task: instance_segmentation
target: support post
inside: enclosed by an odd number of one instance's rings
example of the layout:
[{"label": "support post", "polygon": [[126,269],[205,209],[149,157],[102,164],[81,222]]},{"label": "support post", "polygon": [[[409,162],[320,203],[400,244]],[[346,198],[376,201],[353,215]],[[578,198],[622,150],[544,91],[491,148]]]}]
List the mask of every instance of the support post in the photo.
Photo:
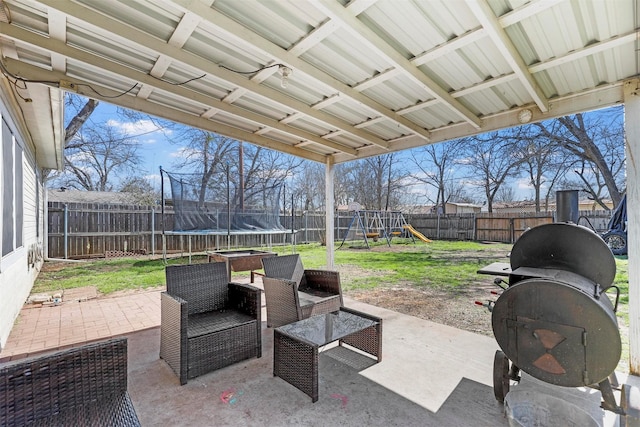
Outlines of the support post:
[{"label": "support post", "polygon": [[325,214],[326,232],[326,253],[327,269],[334,270],[334,213],[335,209],[334,202],[334,183],[335,167],[333,157],[329,156],[328,155],[325,166],[325,202],[326,210]]},{"label": "support post", "polygon": [[629,309],[629,355],[630,373],[634,375],[640,375],[640,119],[640,79],[635,79],[625,82],[624,87],[625,115],[624,119],[625,133],[625,145],[627,165],[627,178],[628,246]]},{"label": "support post", "polygon": [[228,162],[226,168],[227,193],[227,250],[230,250],[231,242],[231,202],[230,179],[230,167]]}]

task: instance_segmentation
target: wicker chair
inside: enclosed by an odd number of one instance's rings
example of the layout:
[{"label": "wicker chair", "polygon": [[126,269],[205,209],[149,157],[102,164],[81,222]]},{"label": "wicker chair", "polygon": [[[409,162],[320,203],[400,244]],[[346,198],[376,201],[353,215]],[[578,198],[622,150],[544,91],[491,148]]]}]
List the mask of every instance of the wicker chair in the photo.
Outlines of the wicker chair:
[{"label": "wicker chair", "polygon": [[5,426],[22,425],[97,426],[141,426],[127,390],[127,338],[119,338],[74,348],[42,356],[7,363],[0,368],[0,425]]},{"label": "wicker chair", "polygon": [[161,334],[160,357],[165,360],[179,378],[181,385],[186,384],[188,380],[214,370],[254,357],[261,357],[261,290],[253,286],[228,282],[227,270],[224,262],[168,266],[165,270],[167,291],[161,294]]},{"label": "wicker chair", "polygon": [[263,284],[265,293],[268,327],[279,327],[315,315],[337,311],[343,304],[339,273],[334,271],[304,269],[299,254],[293,254],[262,259],[264,271]]}]

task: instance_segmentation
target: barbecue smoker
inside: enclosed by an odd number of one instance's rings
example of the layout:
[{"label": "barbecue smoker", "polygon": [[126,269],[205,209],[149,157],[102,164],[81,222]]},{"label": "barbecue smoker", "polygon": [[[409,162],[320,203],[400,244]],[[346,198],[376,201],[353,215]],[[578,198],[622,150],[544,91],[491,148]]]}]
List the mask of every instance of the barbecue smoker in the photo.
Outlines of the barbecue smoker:
[{"label": "barbecue smoker", "polygon": [[618,386],[614,372],[621,355],[621,341],[615,312],[618,304],[619,290],[613,283],[616,270],[615,260],[610,249],[600,236],[587,228],[570,223],[552,223],[533,228],[525,232],[514,245],[510,257],[510,264],[496,263],[482,269],[478,273],[502,276],[493,281],[502,289],[497,300],[479,304],[486,306],[492,314],[492,329],[501,350],[497,351],[494,360],[494,393],[497,400],[503,402],[512,381],[520,381],[520,370],[544,382],[565,387],[589,386],[600,390],[603,398],[602,408],[624,415],[632,391],[626,385],[623,389],[622,407],[616,403],[613,388]]}]

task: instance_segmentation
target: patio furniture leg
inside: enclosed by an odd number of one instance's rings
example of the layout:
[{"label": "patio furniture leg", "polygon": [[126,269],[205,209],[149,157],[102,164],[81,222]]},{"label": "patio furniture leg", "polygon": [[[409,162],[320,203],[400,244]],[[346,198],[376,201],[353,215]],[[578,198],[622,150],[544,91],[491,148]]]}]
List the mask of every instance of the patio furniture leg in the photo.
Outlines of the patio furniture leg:
[{"label": "patio furniture leg", "polygon": [[378,364],[382,359],[382,319],[380,318],[363,313],[351,310],[343,306],[342,311],[351,312],[359,316],[369,318],[377,322],[377,324],[348,336],[339,341],[339,345],[346,344],[372,355],[376,357]]},{"label": "patio furniture leg", "polygon": [[311,397],[314,404],[318,399],[318,347],[306,344],[286,336],[274,329],[274,376],[278,376]]}]

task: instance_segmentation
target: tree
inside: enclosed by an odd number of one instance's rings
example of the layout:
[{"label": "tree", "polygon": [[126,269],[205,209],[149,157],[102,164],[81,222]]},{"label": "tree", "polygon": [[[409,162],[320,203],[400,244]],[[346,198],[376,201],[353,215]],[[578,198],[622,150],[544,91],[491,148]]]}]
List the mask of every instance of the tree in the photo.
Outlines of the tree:
[{"label": "tree", "polygon": [[324,209],[325,205],[325,168],[323,164],[306,160],[305,159],[297,169],[296,169],[292,183],[292,191],[298,195],[299,204],[304,211],[316,211]]},{"label": "tree", "polygon": [[624,179],[624,138],[622,118],[619,107],[608,111],[604,111],[592,114],[577,114],[573,116],[566,116],[551,121],[534,124],[538,131],[540,136],[553,141],[574,156],[578,166],[574,171],[582,182],[583,190],[601,205],[606,208],[602,198],[608,195],[617,207],[625,190]]},{"label": "tree", "polygon": [[572,162],[568,152],[551,140],[536,133],[534,127],[530,125],[516,128],[512,135],[517,141],[515,155],[522,159],[521,168],[534,192],[534,200],[536,213],[541,211],[541,204],[544,199],[545,210],[549,209],[549,202],[552,192],[556,190],[557,183],[561,181],[566,175]]},{"label": "tree", "polygon": [[457,170],[456,166],[459,159],[458,157],[461,153],[462,144],[461,140],[429,145],[417,150],[412,151],[412,159],[414,164],[420,172],[419,174],[412,174],[412,177],[420,182],[432,187],[436,190],[436,196],[435,205],[443,208],[441,213],[446,214],[446,204],[452,196],[460,197],[463,190],[459,180],[455,176]]},{"label": "tree", "polygon": [[81,102],[82,98],[74,94],[66,93],[65,96],[65,105],[77,108],[77,112],[70,120],[65,129],[65,149],[70,146],[71,142],[74,138],[80,129],[88,120],[93,112],[97,107],[99,103],[96,99],[87,99],[83,106],[78,109],[78,104]]},{"label": "tree", "polygon": [[201,205],[207,200],[226,200],[226,186],[211,186],[215,176],[217,182],[226,182],[226,171],[232,159],[230,154],[237,146],[237,141],[223,136],[197,129],[187,129],[181,135],[181,139],[187,143],[181,150],[182,157],[176,162],[175,166],[182,171],[197,173],[196,182],[192,182],[197,188],[195,196]]},{"label": "tree", "polygon": [[[87,121],[93,112],[97,107],[99,103],[96,99],[85,99],[75,94],[65,93],[65,112],[70,111],[76,111],[65,127],[64,144],[65,149],[69,146],[80,129]],[[46,170],[44,174],[45,181],[50,181],[52,178],[61,175],[50,170]]]},{"label": "tree", "polygon": [[231,204],[235,206],[254,205],[264,206],[266,198],[279,190],[301,162],[298,158],[278,152],[248,144],[220,135],[197,129],[187,129],[179,136],[179,140],[188,142],[181,150],[182,157],[175,165],[181,172],[191,172],[197,181],[190,183],[197,186],[196,196],[201,204],[207,201],[227,199],[226,191],[227,173],[230,184],[233,188]]},{"label": "tree", "polygon": [[337,165],[334,184],[336,200],[336,204],[346,205],[352,202],[356,202],[368,209],[379,210],[385,210],[392,209],[401,204],[405,198],[403,192],[405,180],[409,175],[398,167],[399,162],[397,154],[387,154]]},{"label": "tree", "polygon": [[470,183],[482,189],[487,202],[488,212],[493,212],[493,203],[502,185],[510,178],[516,176],[523,161],[521,157],[516,155],[516,145],[510,130],[494,132],[463,139],[467,156],[464,162],[471,173],[468,178]]},{"label": "tree", "polygon": [[156,205],[160,199],[160,194],[156,191],[148,180],[142,177],[130,177],[120,184],[119,191],[130,195],[131,201],[133,203],[143,205]]},{"label": "tree", "polygon": [[244,167],[240,170],[238,161],[236,162],[239,179],[241,173],[244,173],[244,190],[245,200],[249,202],[259,200],[275,190],[279,189],[289,180],[294,176],[296,171],[302,162],[299,158],[276,151],[257,146],[248,143],[244,151]]},{"label": "tree", "polygon": [[54,176],[53,180],[62,186],[90,191],[111,191],[118,177],[126,176],[135,171],[140,159],[137,153],[137,140],[123,133],[115,127],[107,123],[87,125],[87,121],[81,129],[76,131],[73,137],[67,144],[64,151],[65,168],[63,172]]},{"label": "tree", "polygon": [[516,196],[515,191],[512,186],[508,186],[502,185],[496,194],[494,201],[498,202],[507,203],[516,201]]}]

